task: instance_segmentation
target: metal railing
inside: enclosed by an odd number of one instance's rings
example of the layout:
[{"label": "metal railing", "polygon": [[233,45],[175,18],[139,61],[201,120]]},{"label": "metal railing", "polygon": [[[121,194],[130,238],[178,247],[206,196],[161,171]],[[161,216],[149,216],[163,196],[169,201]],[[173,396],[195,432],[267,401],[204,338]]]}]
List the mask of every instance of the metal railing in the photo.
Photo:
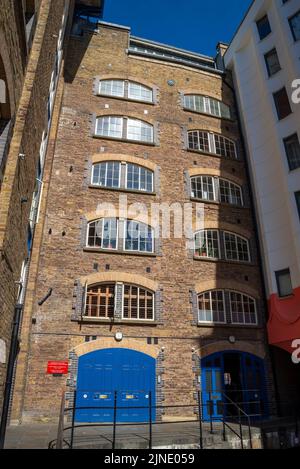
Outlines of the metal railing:
[{"label": "metal railing", "polygon": [[[149,397],[147,406],[122,406],[118,405],[118,391],[113,392],[113,406],[77,406],[76,403],[77,394],[75,390],[74,395],[74,403],[73,407],[65,408],[65,395],[62,399],[58,428],[57,439],[49,443],[49,449],[62,449],[66,447],[70,449],[74,448],[76,429],[89,428],[112,428],[112,435],[111,439],[101,436],[111,443],[111,448],[115,450],[117,439],[117,428],[122,427],[128,427],[132,426],[137,427],[142,426],[149,429],[147,431],[148,448],[152,450],[153,444],[153,427],[162,425],[194,423],[198,428],[198,443],[199,449],[204,449],[204,432],[213,435],[216,429],[220,432],[220,435],[225,443],[228,431],[232,433],[239,439],[241,448],[244,449],[246,445],[243,429],[246,425],[248,437],[249,447],[252,450],[251,416],[246,413],[240,405],[244,406],[250,403],[244,402],[239,405],[224,393],[221,393],[222,407],[223,411],[221,415],[216,416],[212,414],[209,400],[203,403],[202,392],[198,391],[196,397],[196,401],[194,404],[158,405],[153,403],[153,396],[151,390],[148,394]],[[76,412],[87,410],[103,410],[112,411],[113,418],[111,423],[76,423]],[[180,409],[190,410],[194,416],[193,420],[182,419],[169,421],[153,421],[153,411],[158,412],[164,412],[171,409],[178,411]],[[138,422],[124,423],[118,422],[118,413],[122,410],[134,410],[148,411],[148,419],[144,422]],[[70,415],[71,412],[71,424],[67,426],[64,425],[66,415]],[[235,409],[236,415],[229,415],[228,406]],[[71,432],[69,438],[65,437],[67,431]],[[208,417],[204,418],[204,411]]]}]

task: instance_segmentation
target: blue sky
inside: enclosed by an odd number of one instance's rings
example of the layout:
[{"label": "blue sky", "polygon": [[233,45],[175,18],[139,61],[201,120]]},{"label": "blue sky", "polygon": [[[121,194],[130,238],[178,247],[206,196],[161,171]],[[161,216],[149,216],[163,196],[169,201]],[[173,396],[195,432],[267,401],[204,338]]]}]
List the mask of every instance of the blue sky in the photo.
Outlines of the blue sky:
[{"label": "blue sky", "polygon": [[242,19],[252,0],[132,0],[105,0],[104,21],[130,26],[132,35],[160,42],[207,55],[215,55],[216,44],[220,41],[229,42]]}]

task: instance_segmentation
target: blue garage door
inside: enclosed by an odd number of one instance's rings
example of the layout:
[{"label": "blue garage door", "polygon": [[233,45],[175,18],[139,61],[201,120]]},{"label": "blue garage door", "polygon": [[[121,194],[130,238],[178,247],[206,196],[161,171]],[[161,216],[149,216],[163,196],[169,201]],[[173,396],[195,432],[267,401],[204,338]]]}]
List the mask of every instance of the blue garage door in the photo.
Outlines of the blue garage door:
[{"label": "blue garage door", "polygon": [[[152,403],[155,407],[155,359],[143,353],[128,349],[120,348],[114,348],[95,351],[80,357],[78,367],[77,388],[76,407],[91,407],[86,409],[78,409],[75,416],[76,422],[113,422],[114,414],[113,408],[115,391],[117,392],[117,407],[125,407],[117,410],[117,422],[147,422],[149,418],[149,394],[151,390]],[[152,409],[152,420],[155,421],[155,409]]]}]

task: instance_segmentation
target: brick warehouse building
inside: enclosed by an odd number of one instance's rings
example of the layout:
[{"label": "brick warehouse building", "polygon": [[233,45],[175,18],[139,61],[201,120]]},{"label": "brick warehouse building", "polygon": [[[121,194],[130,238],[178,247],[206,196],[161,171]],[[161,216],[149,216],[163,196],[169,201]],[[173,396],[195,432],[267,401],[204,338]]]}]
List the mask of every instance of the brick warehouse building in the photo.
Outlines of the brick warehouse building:
[{"label": "brick warehouse building", "polygon": [[[12,422],[58,417],[63,392],[70,406],[76,389],[78,405],[112,405],[113,391],[118,390],[118,402],[126,402],[129,410],[118,415],[121,421],[141,421],[145,419],[143,412],[130,409],[132,405],[146,405],[151,391],[153,404],[195,404],[195,392],[201,388],[206,409],[218,418],[221,398],[220,386],[244,404],[249,413],[269,413],[267,401],[274,399],[271,366],[265,338],[265,314],[258,253],[243,149],[230,76],[222,70],[223,47],[220,43],[217,60],[131,36],[129,28],[102,22],[98,24],[90,22],[88,26],[74,24],[68,43],[64,73],[59,80],[51,131],[52,140],[46,155],[43,196],[34,240],[13,400]],[[155,238],[153,226],[147,225],[141,215],[133,226],[118,207],[119,196],[127,196],[128,203],[144,203],[149,209],[152,203],[180,204],[191,203],[195,211],[197,202],[204,204],[204,227],[192,235],[192,244],[187,247],[185,238]],[[112,421],[111,411],[77,411],[77,421]],[[106,202],[117,207],[116,214],[108,215],[98,204]],[[49,362],[69,363],[67,368],[55,372],[48,368]],[[179,410],[165,409],[164,418],[172,418]],[[181,415],[192,417],[194,408],[179,411]],[[161,412],[157,411],[153,418],[161,419]],[[260,400],[260,407],[248,403]],[[138,237],[129,236],[134,230]]]}]

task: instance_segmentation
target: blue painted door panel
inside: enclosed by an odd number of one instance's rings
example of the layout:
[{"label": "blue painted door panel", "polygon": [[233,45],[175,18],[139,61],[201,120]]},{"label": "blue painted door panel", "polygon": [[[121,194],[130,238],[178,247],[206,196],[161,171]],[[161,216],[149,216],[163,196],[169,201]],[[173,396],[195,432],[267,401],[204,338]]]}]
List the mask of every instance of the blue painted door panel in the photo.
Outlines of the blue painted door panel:
[{"label": "blue painted door panel", "polygon": [[[132,350],[120,348],[97,350],[80,357],[78,367],[77,390],[76,407],[89,407],[85,409],[77,409],[75,417],[76,422],[113,422],[114,414],[114,396],[117,391],[117,407],[125,407],[117,409],[117,422],[147,422],[149,418],[149,402],[150,390],[152,395],[152,405],[155,406],[155,359],[145,354]],[[155,409],[152,409],[152,419],[155,420]]]}]

